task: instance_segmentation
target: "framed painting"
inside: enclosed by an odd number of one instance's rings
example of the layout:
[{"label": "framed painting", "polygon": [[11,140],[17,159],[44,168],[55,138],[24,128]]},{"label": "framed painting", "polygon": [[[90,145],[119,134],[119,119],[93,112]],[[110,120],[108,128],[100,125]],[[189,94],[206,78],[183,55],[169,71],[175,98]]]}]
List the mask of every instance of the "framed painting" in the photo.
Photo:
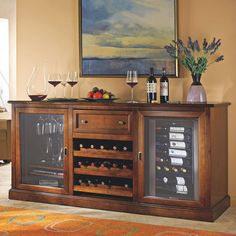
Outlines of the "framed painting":
[{"label": "framed painting", "polygon": [[79,39],[80,45],[80,73],[82,77],[124,77],[128,70],[137,70],[139,75],[144,76],[148,75],[151,67],[153,67],[157,76],[162,74],[161,73],[164,66],[169,77],[178,77],[178,62],[167,54],[164,46],[177,39],[177,0],[79,0],[79,23],[80,35]]}]

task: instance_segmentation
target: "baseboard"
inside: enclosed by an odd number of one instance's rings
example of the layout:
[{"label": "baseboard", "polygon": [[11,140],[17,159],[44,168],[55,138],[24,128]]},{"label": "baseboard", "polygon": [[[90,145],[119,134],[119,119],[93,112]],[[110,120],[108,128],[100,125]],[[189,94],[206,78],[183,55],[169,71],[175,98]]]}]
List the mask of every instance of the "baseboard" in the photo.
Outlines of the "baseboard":
[{"label": "baseboard", "polygon": [[236,206],[236,196],[231,196],[231,206]]}]

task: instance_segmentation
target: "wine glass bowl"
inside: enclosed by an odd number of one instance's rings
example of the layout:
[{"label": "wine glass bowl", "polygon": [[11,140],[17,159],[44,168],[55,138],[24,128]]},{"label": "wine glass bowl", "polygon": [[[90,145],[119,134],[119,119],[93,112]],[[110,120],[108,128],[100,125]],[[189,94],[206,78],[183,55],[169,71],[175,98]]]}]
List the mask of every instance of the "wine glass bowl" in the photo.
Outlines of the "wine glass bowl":
[{"label": "wine glass bowl", "polygon": [[48,83],[51,84],[54,88],[54,98],[56,98],[56,87],[62,82],[61,75],[58,73],[53,73],[49,75]]},{"label": "wine glass bowl", "polygon": [[71,98],[73,98],[73,90],[74,86],[78,83],[78,72],[69,72],[67,77],[67,81],[66,81],[71,87]]},{"label": "wine glass bowl", "polygon": [[134,94],[133,90],[134,88],[138,83],[138,78],[137,71],[133,70],[135,71],[128,70],[130,71],[127,71],[127,73],[126,84],[131,87],[131,100],[127,101],[130,103],[136,103],[138,102],[134,100]]}]

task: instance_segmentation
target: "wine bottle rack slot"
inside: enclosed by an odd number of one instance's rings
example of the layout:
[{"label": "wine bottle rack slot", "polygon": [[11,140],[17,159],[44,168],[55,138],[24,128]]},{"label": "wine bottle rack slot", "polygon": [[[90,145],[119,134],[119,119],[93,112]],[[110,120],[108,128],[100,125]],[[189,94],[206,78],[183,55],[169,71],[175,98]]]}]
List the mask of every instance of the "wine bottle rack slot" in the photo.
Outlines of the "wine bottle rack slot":
[{"label": "wine bottle rack slot", "polygon": [[132,197],[132,180],[130,179],[124,178],[120,178],[104,176],[96,176],[77,174],[79,175],[75,175],[74,182],[74,191],[78,191],[92,193],[97,193],[109,195],[128,197]]},{"label": "wine bottle rack slot", "polygon": [[81,148],[86,149],[102,150],[106,150],[124,152],[132,152],[132,143],[131,141],[105,140],[84,139],[83,139],[74,139],[74,144],[73,142],[74,150],[81,150]]}]

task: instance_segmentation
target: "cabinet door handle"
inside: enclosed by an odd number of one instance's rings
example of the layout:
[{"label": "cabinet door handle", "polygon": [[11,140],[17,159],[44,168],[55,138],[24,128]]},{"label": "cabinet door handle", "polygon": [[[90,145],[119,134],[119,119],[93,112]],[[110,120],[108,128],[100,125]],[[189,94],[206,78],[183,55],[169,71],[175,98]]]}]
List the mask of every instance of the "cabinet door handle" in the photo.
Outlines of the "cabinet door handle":
[{"label": "cabinet door handle", "polygon": [[118,123],[120,125],[125,125],[127,123],[125,121],[119,120]]},{"label": "cabinet door handle", "polygon": [[68,154],[68,148],[66,147],[64,147],[64,156],[67,156]]},{"label": "cabinet door handle", "polygon": [[142,152],[138,152],[138,160],[141,161],[142,159]]},{"label": "cabinet door handle", "polygon": [[81,124],[87,124],[89,122],[86,120],[81,120],[81,122],[80,120]]}]

